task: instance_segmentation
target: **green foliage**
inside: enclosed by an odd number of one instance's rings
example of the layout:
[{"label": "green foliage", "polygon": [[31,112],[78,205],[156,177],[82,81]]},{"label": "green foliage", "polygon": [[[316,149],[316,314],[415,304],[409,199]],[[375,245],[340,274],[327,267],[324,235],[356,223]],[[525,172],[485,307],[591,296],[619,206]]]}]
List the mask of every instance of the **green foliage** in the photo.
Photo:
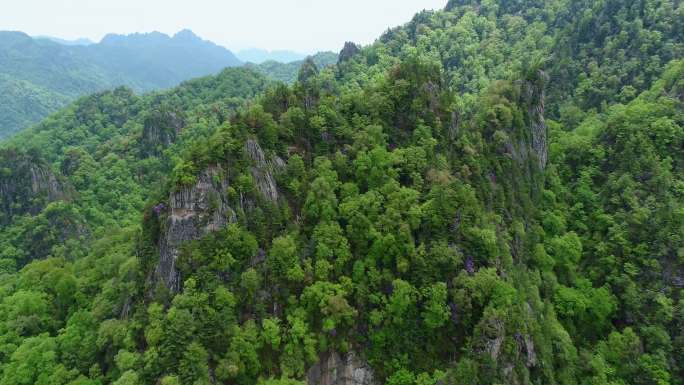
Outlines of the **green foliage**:
[{"label": "green foliage", "polygon": [[0,46],[5,54],[0,61],[0,89],[2,97],[0,105],[0,136],[5,137],[38,122],[49,114],[65,106],[80,96],[121,85],[125,85],[139,92],[144,92],[171,87],[191,78],[217,73],[224,68],[242,64],[230,51],[200,39],[187,29],[170,38],[160,33],[138,34],[127,36],[109,35],[99,43],[85,46],[62,45],[47,39],[34,39],[23,33],[3,31],[0,35]]},{"label": "green foliage", "polygon": [[[0,241],[0,385],[29,383],[298,384],[320,358],[352,354],[355,364],[369,365],[378,384],[682,384],[684,342],[681,288],[684,248],[682,174],[684,62],[661,62],[681,55],[681,8],[670,2],[613,2],[451,1],[444,11],[424,12],[336,66],[322,69],[309,60],[292,86],[270,84],[249,69],[234,69],[161,93],[138,97],[123,88],[85,98],[11,141],[0,155],[0,191],[3,195]],[[59,195],[27,181],[37,173],[61,186]],[[165,287],[159,276],[163,266],[180,277],[179,287]]]},{"label": "green foliage", "polygon": [[[258,64],[247,63],[246,66],[253,69],[269,78],[288,84],[292,84],[296,81],[299,70],[306,60],[299,60],[287,63],[283,63],[275,61],[269,60]],[[313,61],[318,68],[323,68],[334,65],[338,60],[338,55],[332,52],[319,52],[311,57]]]}]

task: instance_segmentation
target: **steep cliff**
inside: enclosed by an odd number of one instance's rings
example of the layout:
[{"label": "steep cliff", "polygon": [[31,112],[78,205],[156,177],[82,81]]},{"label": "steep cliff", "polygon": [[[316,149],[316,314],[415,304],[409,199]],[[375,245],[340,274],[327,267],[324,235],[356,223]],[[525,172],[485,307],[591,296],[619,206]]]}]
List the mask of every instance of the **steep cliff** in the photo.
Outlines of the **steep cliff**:
[{"label": "steep cliff", "polygon": [[145,117],[144,122],[143,132],[141,140],[141,148],[144,155],[149,156],[159,155],[163,149],[167,147],[174,142],[185,125],[185,120],[180,112],[174,111],[169,108],[159,107]]},{"label": "steep cliff", "polygon": [[84,240],[88,238],[90,231],[81,212],[76,208],[73,202],[78,196],[65,177],[55,171],[37,155],[12,148],[0,150],[0,227],[12,230],[0,232],[0,260],[10,261],[14,267],[20,268],[33,260],[69,255],[79,244],[73,240]]},{"label": "steep cliff", "polygon": [[[154,280],[161,283],[172,292],[180,290],[183,281],[177,266],[177,261],[182,245],[190,241],[197,240],[238,220],[238,212],[249,217],[262,200],[266,202],[277,202],[279,198],[278,186],[274,175],[277,169],[284,167],[284,162],[277,156],[267,157],[256,139],[247,139],[244,144],[241,157],[247,162],[241,166],[230,164],[214,164],[207,166],[195,176],[193,184],[176,186],[169,194],[168,201],[159,203],[151,209],[160,221],[160,234],[158,242],[159,258],[154,268]],[[254,194],[243,194],[235,195],[236,190],[229,187],[229,179],[239,174],[241,167],[245,167],[244,172],[249,173],[254,183]]]},{"label": "steep cliff", "polygon": [[532,143],[532,149],[537,158],[540,170],[546,167],[548,157],[548,148],[547,129],[544,116],[545,108],[545,87],[548,80],[548,76],[544,70],[539,67],[534,67],[528,73],[524,86],[524,96],[528,105],[528,117]]},{"label": "steep cliff", "polygon": [[351,351],[342,355],[333,351],[321,354],[318,362],[307,371],[307,381],[308,385],[373,385],[377,384],[373,371],[367,363],[358,357],[357,353]]},{"label": "steep cliff", "polygon": [[253,165],[250,170],[258,190],[265,199],[274,202],[278,200],[278,190],[273,171],[274,168],[284,166],[284,162],[276,156],[272,161],[268,161],[261,147],[257,141],[253,139],[248,139],[245,144],[245,150]]},{"label": "steep cliff", "polygon": [[344,63],[349,60],[353,57],[361,52],[360,47],[353,42],[345,42],[343,49],[339,52],[338,64]]},{"label": "steep cliff", "polygon": [[200,173],[195,184],[191,186],[182,187],[170,193],[168,207],[162,202],[153,209],[160,215],[165,215],[166,219],[159,242],[159,261],[155,269],[155,277],[161,281],[171,292],[179,291],[182,282],[176,264],[180,246],[185,242],[197,239],[211,232],[219,229],[236,220],[234,210],[228,205],[226,193],[228,186],[228,181],[225,177],[223,170],[217,166],[211,166]]},{"label": "steep cliff", "polygon": [[39,158],[14,149],[7,149],[0,152],[0,197],[2,198],[0,210],[1,212],[0,223],[7,224],[13,216],[27,214],[36,215],[49,202],[66,199],[68,195],[65,191],[64,182]]}]

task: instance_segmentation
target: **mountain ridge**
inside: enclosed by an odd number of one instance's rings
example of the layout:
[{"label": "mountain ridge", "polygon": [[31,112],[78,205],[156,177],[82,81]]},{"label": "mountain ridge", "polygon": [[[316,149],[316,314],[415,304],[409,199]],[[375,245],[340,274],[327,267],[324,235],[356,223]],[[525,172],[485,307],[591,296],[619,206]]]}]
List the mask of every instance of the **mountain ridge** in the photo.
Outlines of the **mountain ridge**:
[{"label": "mountain ridge", "polygon": [[235,54],[244,62],[250,62],[256,64],[260,64],[270,60],[286,64],[295,61],[304,60],[308,55],[303,53],[287,50],[270,50],[255,48],[241,49]]},{"label": "mountain ridge", "polygon": [[64,45],[88,45],[95,44],[95,42],[87,38],[65,39],[52,36],[42,35],[37,35],[32,38],[40,39],[44,39],[48,40]]},{"label": "mountain ridge", "polygon": [[184,30],[171,37],[160,33],[121,35],[110,34],[104,37],[101,42],[87,45],[63,45],[47,39],[34,39],[22,32],[0,32],[0,46],[5,50],[0,57],[0,69],[5,77],[0,85],[4,95],[14,95],[10,98],[1,100],[3,113],[0,122],[0,137],[9,135],[28,125],[35,123],[57,107],[65,106],[65,101],[73,101],[76,97],[121,85],[129,86],[139,93],[174,86],[187,79],[215,73],[226,67],[237,66],[242,64],[229,50],[201,39],[188,30]]},{"label": "mountain ridge", "polygon": [[389,30],[368,47],[347,43],[334,64],[320,68],[312,57],[303,61],[292,84],[270,81],[253,67],[228,68],[217,75],[189,81],[169,90],[140,96],[125,87],[84,97],[0,146],[0,193],[9,198],[0,211],[0,357],[0,385],[47,383],[58,385],[382,385],[684,385],[684,32],[676,27],[684,20],[684,6],[677,1],[494,1],[452,0],[443,11],[419,12],[405,24]]}]

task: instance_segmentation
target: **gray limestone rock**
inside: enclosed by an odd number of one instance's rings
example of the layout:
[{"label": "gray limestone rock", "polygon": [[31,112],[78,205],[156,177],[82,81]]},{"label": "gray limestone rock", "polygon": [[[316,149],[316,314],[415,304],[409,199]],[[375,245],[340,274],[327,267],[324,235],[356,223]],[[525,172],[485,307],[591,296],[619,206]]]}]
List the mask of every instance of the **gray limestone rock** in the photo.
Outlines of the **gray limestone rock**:
[{"label": "gray limestone rock", "polygon": [[319,362],[308,370],[307,374],[307,383],[310,385],[372,385],[376,384],[373,372],[368,363],[360,359],[355,352],[351,351],[345,354],[339,354],[336,352],[327,352],[320,355]]},{"label": "gray limestone rock", "polygon": [[545,100],[545,85],[548,80],[548,76],[542,69],[537,70],[533,79],[528,79],[525,85],[526,95],[528,102],[528,114],[530,121],[530,126],[532,141],[532,149],[536,155],[540,169],[545,169],[548,158],[548,148],[547,129],[544,118]]},{"label": "gray limestone rock", "polygon": [[155,275],[170,291],[174,292],[180,290],[181,278],[176,266],[180,246],[185,242],[198,239],[212,232],[225,227],[228,223],[236,221],[235,213],[228,205],[226,192],[229,184],[221,168],[213,165],[202,172],[194,185],[185,187],[171,193],[169,199],[170,211],[166,220],[165,228],[159,242],[160,258],[155,270]]},{"label": "gray limestone rock", "polygon": [[277,157],[272,161],[268,161],[263,151],[257,141],[253,139],[248,139],[245,145],[245,150],[255,166],[250,169],[258,190],[266,200],[277,201],[279,196],[276,182],[273,173],[274,167],[281,167],[280,163],[285,163]]},{"label": "gray limestone rock", "polygon": [[340,52],[338,58],[338,63],[343,63],[349,60],[361,52],[361,50],[359,46],[352,42],[346,42],[343,48]]}]

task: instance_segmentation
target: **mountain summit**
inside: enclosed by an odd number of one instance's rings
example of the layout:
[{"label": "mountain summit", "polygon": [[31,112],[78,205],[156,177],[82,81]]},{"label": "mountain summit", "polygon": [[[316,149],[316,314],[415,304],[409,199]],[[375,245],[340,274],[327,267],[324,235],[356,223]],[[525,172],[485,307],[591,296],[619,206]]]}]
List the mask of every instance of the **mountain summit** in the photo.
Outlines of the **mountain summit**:
[{"label": "mountain summit", "polygon": [[189,43],[193,43],[202,42],[203,40],[197,35],[192,31],[188,29],[183,29],[175,34],[173,37],[174,40]]}]

